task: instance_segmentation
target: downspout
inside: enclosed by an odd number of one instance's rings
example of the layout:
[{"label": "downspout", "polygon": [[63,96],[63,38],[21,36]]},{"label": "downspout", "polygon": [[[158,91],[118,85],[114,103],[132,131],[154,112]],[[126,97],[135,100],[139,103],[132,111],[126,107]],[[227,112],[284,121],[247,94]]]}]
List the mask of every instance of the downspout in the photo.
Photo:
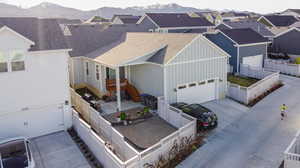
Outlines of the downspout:
[{"label": "downspout", "polygon": [[238,56],[237,61],[237,72],[240,73],[240,56],[239,49],[239,45],[237,45],[237,58]]}]

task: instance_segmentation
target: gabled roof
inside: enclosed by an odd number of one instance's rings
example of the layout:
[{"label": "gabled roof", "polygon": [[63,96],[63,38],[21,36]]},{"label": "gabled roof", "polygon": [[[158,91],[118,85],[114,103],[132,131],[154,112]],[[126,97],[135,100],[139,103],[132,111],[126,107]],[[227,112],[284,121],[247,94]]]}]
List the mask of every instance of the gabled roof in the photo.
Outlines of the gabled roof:
[{"label": "gabled roof", "polygon": [[120,17],[120,19],[123,23],[124,24],[136,24],[141,17],[142,16],[130,16],[126,17]]},{"label": "gabled roof", "polygon": [[119,45],[112,49],[102,55],[101,55],[94,59],[99,62],[113,67],[123,65],[127,63],[148,55],[150,54],[154,54],[154,58],[149,58],[149,62],[153,62],[162,64],[166,64],[169,60],[176,56],[185,46],[192,42],[192,40],[199,36],[199,34],[193,34],[171,33],[165,33],[167,34],[159,33],[127,33],[127,37],[125,41]]},{"label": "gabled roof", "polygon": [[0,28],[4,26],[6,26],[35,43],[30,49],[30,51],[50,50],[67,49],[68,49],[68,47],[63,35],[63,33],[58,23],[57,19],[42,19],[34,18],[4,17],[0,17]]},{"label": "gabled roof", "polygon": [[148,28],[139,25],[134,24],[130,24],[126,25],[71,25],[67,25],[72,35],[66,37],[69,47],[73,49],[70,53],[71,56],[85,56],[91,58],[95,58],[95,57],[117,45],[123,41],[125,36],[127,32],[147,32]]},{"label": "gabled roof", "polygon": [[288,9],[288,10],[296,13],[300,15],[300,9]]},{"label": "gabled roof", "polygon": [[273,25],[277,27],[286,27],[291,25],[298,21],[294,16],[282,15],[265,15],[267,16],[263,16],[261,17],[267,19],[267,21],[268,21]]},{"label": "gabled roof", "polygon": [[[299,33],[300,31],[300,27],[293,27],[291,28],[276,35],[275,38],[276,38],[283,35],[288,33],[294,30],[298,31]],[[300,40],[300,39],[299,38],[299,40]]]},{"label": "gabled roof", "polygon": [[271,41],[267,40],[269,39],[262,36],[253,30],[249,28],[244,28],[246,29],[223,29],[218,31],[222,33],[234,42],[238,44],[239,45],[251,44],[258,43],[267,43]]},{"label": "gabled roof", "polygon": [[265,25],[257,21],[253,20],[244,20],[242,21],[225,21],[223,24],[228,27],[232,29],[250,28],[257,32],[258,33],[265,37],[270,37],[275,35],[270,31],[267,29]]},{"label": "gabled roof", "polygon": [[198,17],[191,17],[186,13],[146,13],[146,17],[147,16],[157,25],[162,28],[184,27],[205,27],[214,26],[214,25],[204,18]]},{"label": "gabled roof", "polygon": [[113,16],[111,19],[112,22],[116,17],[122,18],[120,17],[129,17],[134,15],[128,14],[116,14],[114,15]]}]

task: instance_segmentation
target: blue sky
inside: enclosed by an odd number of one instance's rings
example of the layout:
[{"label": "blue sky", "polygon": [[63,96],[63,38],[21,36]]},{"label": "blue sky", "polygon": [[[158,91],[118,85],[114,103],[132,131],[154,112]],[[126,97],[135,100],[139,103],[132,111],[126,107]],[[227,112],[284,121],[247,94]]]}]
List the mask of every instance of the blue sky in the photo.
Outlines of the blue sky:
[{"label": "blue sky", "polygon": [[[46,0],[49,2],[56,3],[65,6],[85,10],[89,10],[94,9],[105,6],[116,7],[120,7],[124,8],[130,6],[144,6],[151,5],[159,3],[161,4],[176,3],[180,5],[199,8],[207,8],[221,10],[225,9],[246,10],[258,12],[262,13],[266,13],[284,10],[288,8],[300,8],[300,0]],[[38,4],[45,1],[41,0],[0,0],[0,2],[3,2],[20,6],[25,7],[29,7]]]}]

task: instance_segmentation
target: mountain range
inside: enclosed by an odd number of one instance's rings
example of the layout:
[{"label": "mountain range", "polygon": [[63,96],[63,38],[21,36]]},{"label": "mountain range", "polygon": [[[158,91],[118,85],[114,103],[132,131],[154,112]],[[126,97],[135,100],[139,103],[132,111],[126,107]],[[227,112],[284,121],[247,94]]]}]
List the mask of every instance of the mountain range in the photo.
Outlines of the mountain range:
[{"label": "mountain range", "polygon": [[23,8],[16,6],[3,3],[0,3],[0,17],[29,17],[52,18],[61,18],[78,19],[82,19],[84,20],[96,15],[107,18],[111,18],[115,14],[123,14],[142,15],[147,12],[177,12],[210,11],[210,9],[199,9],[191,7],[184,7],[174,3],[164,5],[158,4],[153,5],[144,7],[137,7],[139,6],[133,7],[124,8],[104,7],[93,10],[85,11],[77,9],[66,7],[52,3],[46,2],[42,2],[44,3],[28,8]]}]

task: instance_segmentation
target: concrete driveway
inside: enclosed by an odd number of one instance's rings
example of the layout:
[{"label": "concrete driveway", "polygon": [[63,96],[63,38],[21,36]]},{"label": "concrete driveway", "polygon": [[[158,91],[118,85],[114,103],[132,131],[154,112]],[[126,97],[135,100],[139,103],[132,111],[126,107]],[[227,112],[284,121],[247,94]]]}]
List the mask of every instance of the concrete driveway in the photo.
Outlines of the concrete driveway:
[{"label": "concrete driveway", "polygon": [[[296,133],[300,128],[300,79],[281,75],[281,78],[286,85],[269,95],[238,119],[234,124],[230,124],[211,134],[207,139],[207,143],[201,148],[195,152],[178,166],[178,168],[220,168],[224,167],[237,168],[278,168],[283,159],[283,152],[291,142]],[[279,106],[284,103],[288,105],[288,118],[282,122],[280,119]]]},{"label": "concrete driveway", "polygon": [[73,141],[67,132],[59,132],[53,134],[40,137],[32,139],[31,142],[32,150],[34,159],[36,164],[36,168],[90,168],[90,167],[87,161],[84,157],[79,149]]},{"label": "concrete driveway", "polygon": [[216,113],[218,117],[218,127],[209,132],[209,135],[211,135],[222,130],[226,127],[230,125],[234,125],[239,119],[249,112],[249,108],[236,102],[236,101],[226,98],[225,99],[213,101],[201,104],[202,105],[206,107]]}]

